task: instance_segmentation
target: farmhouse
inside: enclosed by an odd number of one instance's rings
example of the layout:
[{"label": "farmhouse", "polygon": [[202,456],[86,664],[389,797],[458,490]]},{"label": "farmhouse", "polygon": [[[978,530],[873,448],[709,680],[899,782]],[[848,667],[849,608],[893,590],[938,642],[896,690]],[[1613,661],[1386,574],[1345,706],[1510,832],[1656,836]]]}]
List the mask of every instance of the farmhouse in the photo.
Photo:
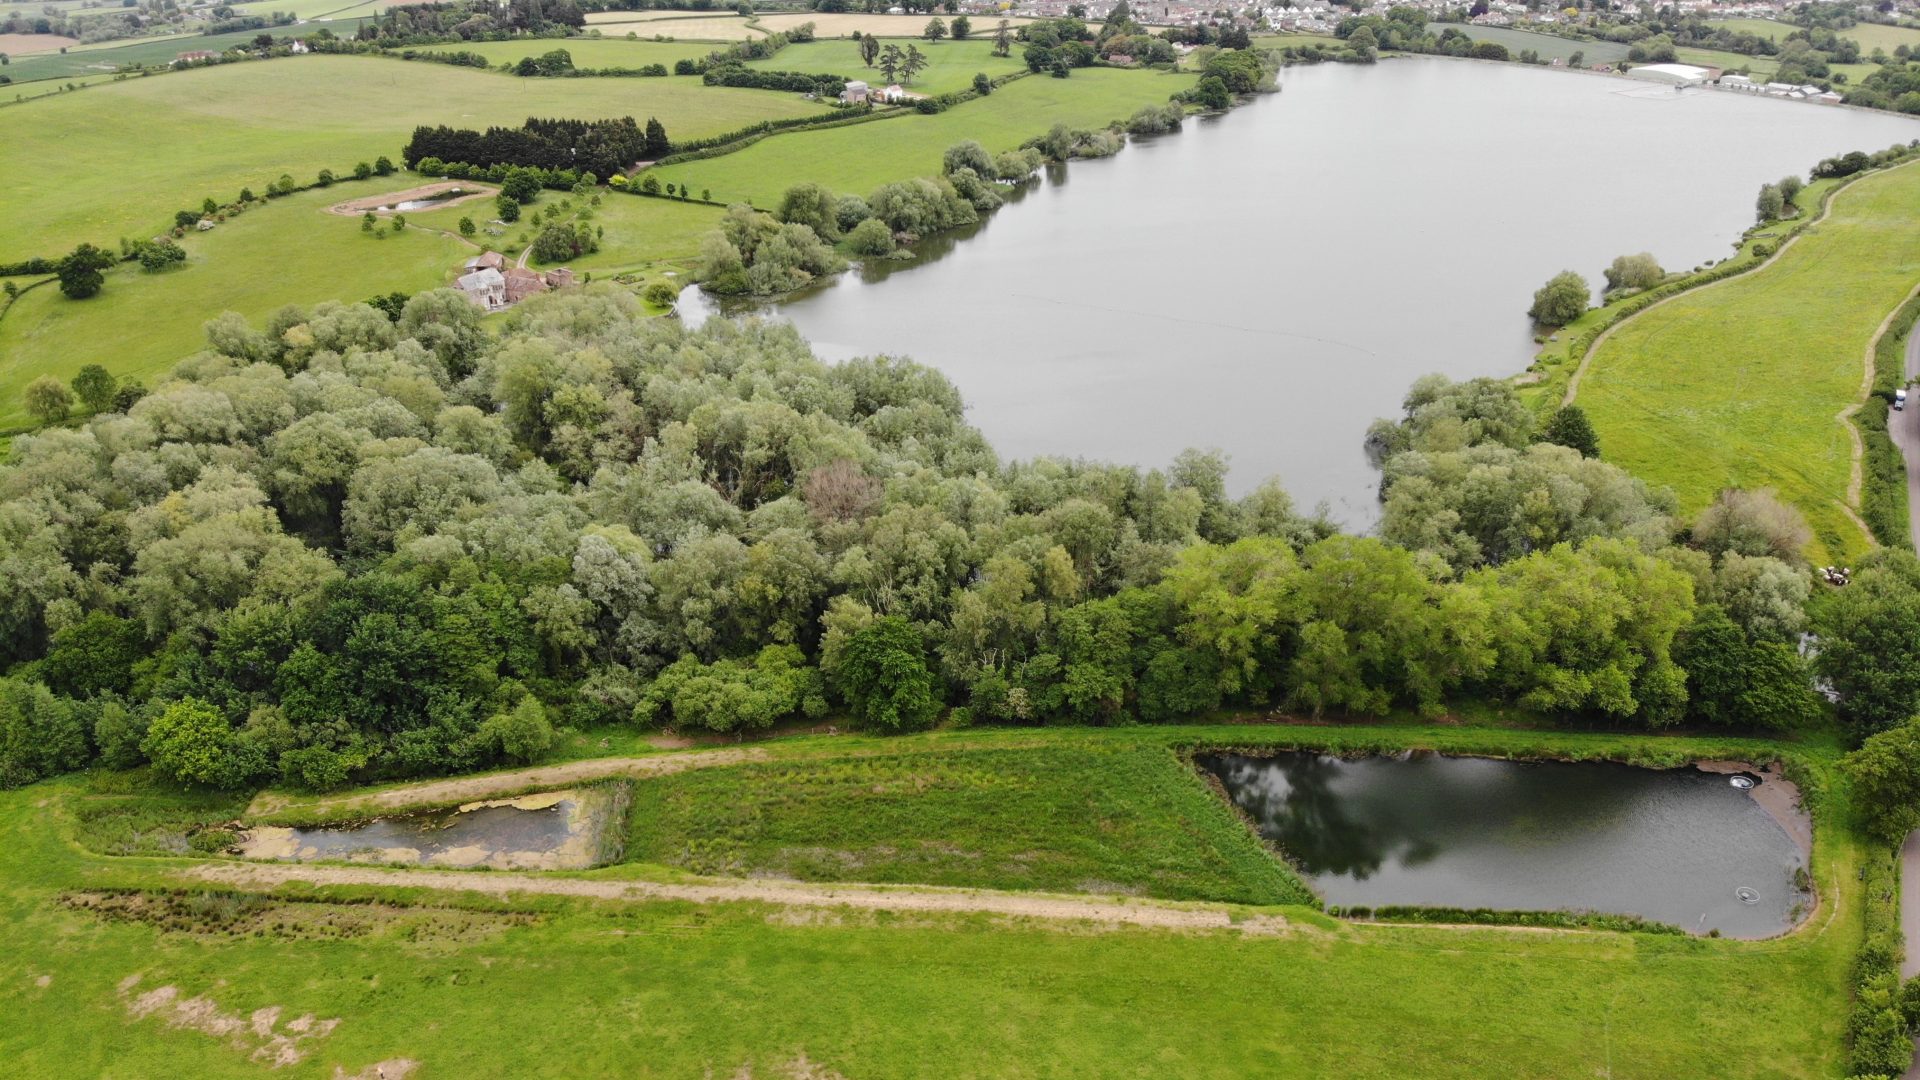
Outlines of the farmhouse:
[{"label": "farmhouse", "polygon": [[500,310],[507,306],[505,279],[498,269],[485,268],[457,278],[456,284],[476,306],[486,311]]},{"label": "farmhouse", "polygon": [[176,65],[213,60],[217,58],[219,54],[215,52],[203,50],[180,52],[172,64]]},{"label": "farmhouse", "polygon": [[575,276],[571,269],[563,267],[543,272],[521,267],[500,265],[504,260],[496,253],[486,253],[463,264],[463,274],[456,279],[456,285],[476,307],[489,312],[502,310],[535,295],[574,284]]},{"label": "farmhouse", "polygon": [[842,101],[854,104],[864,103],[868,99],[870,92],[869,85],[863,80],[852,80],[847,83],[840,96]]}]

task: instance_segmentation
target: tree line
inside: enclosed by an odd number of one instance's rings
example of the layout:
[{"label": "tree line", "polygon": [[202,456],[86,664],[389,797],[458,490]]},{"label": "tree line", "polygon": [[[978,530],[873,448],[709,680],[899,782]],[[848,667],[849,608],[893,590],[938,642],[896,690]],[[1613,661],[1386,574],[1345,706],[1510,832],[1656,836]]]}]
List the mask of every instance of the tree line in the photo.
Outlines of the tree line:
[{"label": "tree line", "polygon": [[[637,723],[733,732],[840,708],[861,728],[908,731],[932,723],[1158,722],[1233,708],[1371,714],[1400,707],[1433,714],[1455,695],[1476,695],[1588,723],[1789,726],[1818,711],[1795,639],[1808,624],[1809,575],[1796,561],[1805,525],[1764,494],[1731,494],[1692,522],[1677,519],[1669,497],[1543,434],[1503,383],[1423,380],[1373,436],[1385,497],[1379,537],[1352,537],[1297,511],[1275,480],[1234,497],[1221,455],[1189,451],[1161,470],[1062,460],[1005,463],[963,418],[961,397],[939,372],[889,357],[823,364],[790,327],[716,320],[698,332],[646,318],[629,294],[590,287],[528,301],[491,337],[466,299],[445,289],[411,297],[394,318],[363,304],[285,309],[259,327],[229,313],[208,324],[208,348],[122,411],[20,437],[0,475],[0,631],[0,779],[15,784],[97,760],[233,788],[272,780],[314,789],[537,757],[558,727]],[[1920,562],[1890,553],[1862,569],[1825,613],[1817,665],[1859,733],[1894,725],[1920,701],[1920,664],[1896,659],[1920,630]]]},{"label": "tree line", "polygon": [[490,127],[483,132],[442,126],[418,126],[401,153],[409,169],[428,159],[444,163],[460,163],[477,169],[504,166],[584,172],[606,177],[624,171],[640,160],[656,160],[672,151],[664,126],[651,117],[643,128],[631,116],[597,120],[549,119],[530,118],[519,128]]}]

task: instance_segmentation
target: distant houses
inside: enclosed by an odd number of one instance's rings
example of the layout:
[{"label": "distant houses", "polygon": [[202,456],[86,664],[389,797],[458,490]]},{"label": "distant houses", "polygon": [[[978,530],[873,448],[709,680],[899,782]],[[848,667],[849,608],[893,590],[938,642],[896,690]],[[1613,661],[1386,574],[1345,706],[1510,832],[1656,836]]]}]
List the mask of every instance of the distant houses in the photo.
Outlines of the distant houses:
[{"label": "distant houses", "polygon": [[852,80],[847,83],[839,98],[844,102],[855,104],[866,103],[901,104],[922,99],[925,95],[914,93],[897,84],[892,84],[876,90],[863,80]]},{"label": "distant houses", "polygon": [[1751,77],[1735,74],[1720,76],[1716,84],[1719,88],[1732,91],[1793,100],[1803,100],[1823,104],[1841,104],[1844,100],[1844,95],[1812,84],[1794,84],[1778,82],[1757,83]]}]

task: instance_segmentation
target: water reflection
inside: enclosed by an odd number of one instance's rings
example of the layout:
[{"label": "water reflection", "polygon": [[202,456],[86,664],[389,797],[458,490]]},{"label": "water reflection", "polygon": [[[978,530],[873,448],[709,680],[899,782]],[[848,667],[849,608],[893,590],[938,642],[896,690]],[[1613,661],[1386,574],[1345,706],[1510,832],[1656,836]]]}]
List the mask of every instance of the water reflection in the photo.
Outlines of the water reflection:
[{"label": "water reflection", "polygon": [[1703,932],[1714,929],[1736,936],[1767,936],[1792,926],[1807,898],[1795,880],[1806,856],[1783,826],[1747,791],[1728,783],[1726,777],[1690,770],[1656,771],[1609,764],[1514,762],[1433,755],[1346,760],[1308,753],[1283,753],[1269,758],[1210,753],[1197,758],[1266,837],[1334,904],[1378,906],[1400,904],[1517,909],[1581,909],[1633,914]]},{"label": "water reflection", "polygon": [[[1163,466],[1185,446],[1215,446],[1231,454],[1237,491],[1277,474],[1304,508],[1326,499],[1336,519],[1360,528],[1376,516],[1375,481],[1361,444],[1370,420],[1394,413],[1411,380],[1422,374],[1507,375],[1525,368],[1534,350],[1524,308],[1541,281],[1570,266],[1595,281],[1614,255],[1648,249],[1670,268],[1721,258],[1751,220],[1752,190],[1828,155],[1920,137],[1913,118],[1706,92],[1643,94],[1645,83],[1528,68],[1405,58],[1389,64],[1288,69],[1283,92],[1167,137],[1139,141],[1115,157],[1056,169],[977,231],[930,239],[911,263],[883,262],[775,305],[830,361],[883,353],[909,356],[944,370],[968,400],[971,419],[1007,457],[1049,454]],[[1580,132],[1580,138],[1540,138],[1541,131]]]}]

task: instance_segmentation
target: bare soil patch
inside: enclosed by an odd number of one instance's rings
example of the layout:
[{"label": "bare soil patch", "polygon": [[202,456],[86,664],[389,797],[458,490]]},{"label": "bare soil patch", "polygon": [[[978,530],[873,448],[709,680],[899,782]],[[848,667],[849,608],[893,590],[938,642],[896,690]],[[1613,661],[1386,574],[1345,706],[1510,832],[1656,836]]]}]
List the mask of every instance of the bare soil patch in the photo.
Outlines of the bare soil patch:
[{"label": "bare soil patch", "polygon": [[460,191],[465,194],[444,200],[427,209],[438,210],[496,196],[499,189],[469,180],[440,182],[375,196],[370,196],[339,203],[328,208],[329,213],[345,216],[359,216],[369,211],[381,212],[379,208],[411,200],[425,199],[448,191]]},{"label": "bare soil patch", "polygon": [[223,1010],[215,1000],[205,995],[183,997],[178,987],[167,984],[136,993],[143,976],[134,973],[118,985],[119,998],[132,1021],[154,1017],[177,1029],[194,1030],[229,1043],[236,1051],[247,1052],[249,1059],[275,1069],[300,1063],[313,1048],[310,1044],[326,1037],[340,1024],[339,1018],[321,1020],[308,1013],[280,1025],[281,1007],[266,1006],[246,1016]]},{"label": "bare soil patch", "polygon": [[1694,766],[1705,772],[1723,775],[1751,773],[1762,781],[1750,791],[1751,796],[1790,836],[1804,857],[1811,860],[1812,844],[1812,824],[1809,816],[1802,806],[1800,789],[1783,775],[1777,765],[1771,764],[1763,768],[1750,762],[1736,761],[1697,761]]},{"label": "bare soil patch", "polygon": [[45,34],[0,34],[0,53],[5,53],[10,57],[22,57],[38,53],[53,52],[79,44],[78,39],[59,35]]}]

